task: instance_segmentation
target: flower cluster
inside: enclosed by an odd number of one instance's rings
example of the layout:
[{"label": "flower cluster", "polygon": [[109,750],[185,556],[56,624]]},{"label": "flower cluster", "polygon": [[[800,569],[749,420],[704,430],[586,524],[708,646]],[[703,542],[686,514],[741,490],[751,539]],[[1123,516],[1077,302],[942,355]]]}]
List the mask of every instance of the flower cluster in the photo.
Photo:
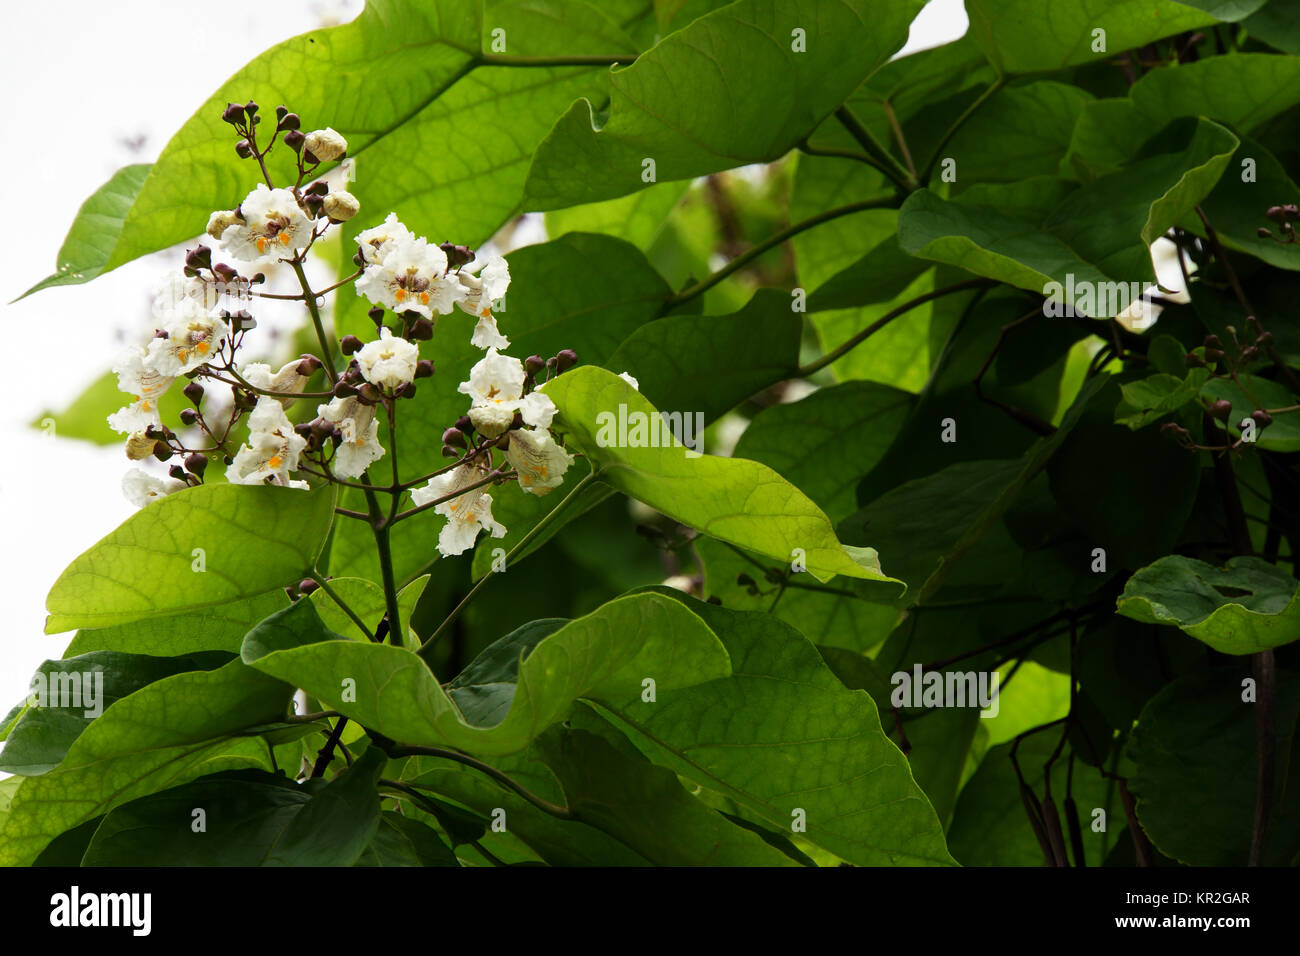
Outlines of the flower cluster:
[{"label": "flower cluster", "polygon": [[[445,557],[471,549],[481,530],[500,538],[507,530],[493,519],[490,486],[515,480],[526,494],[544,495],[560,485],[573,459],[550,431],[557,408],[538,386],[577,362],[573,351],[522,360],[503,354],[511,342],[499,329],[496,314],[511,282],[508,264],[500,255],[480,259],[466,246],[433,243],[409,230],[394,214],[356,235],[355,273],[325,291],[354,282],[357,294],[369,300],[377,335],[368,342],[347,334],[333,346],[324,337],[317,294],[309,285],[302,265],[312,247],[331,227],[355,217],[361,207],[356,197],[314,176],[320,164],[346,156],[347,140],[330,128],[302,134],[298,116],[279,106],[270,143],[258,145],[258,106],[229,104],[222,117],[238,132],[237,155],[256,160],[265,180],[232,209],[212,212],[205,231],[211,241],[187,252],[182,275],[169,276],[156,290],[152,309],[157,331],[150,342],[127,349],[113,369],[132,401],[108,418],[111,426],[125,435],[128,458],[177,459],[165,479],[136,468],[123,481],[124,494],[138,507],[202,482],[210,461],[221,460],[228,483],[309,489],[308,477],[392,496],[386,524],[431,509],[446,519],[436,545]],[[416,395],[416,380],[435,374],[432,361],[420,358],[420,343],[433,337],[438,318],[459,309],[475,318],[470,344],[486,353],[457,389],[470,400],[467,413],[443,433],[442,454],[456,461],[415,481],[401,482],[395,461],[390,485],[374,484],[368,472],[394,446],[381,443],[381,423],[395,437],[398,402]],[[299,300],[310,312],[323,351],[275,366],[238,359],[245,335],[257,325],[247,308],[261,296]],[[279,137],[296,154],[297,182],[287,187],[272,184],[264,158]],[[185,377],[181,436],[164,424],[159,402]],[[302,293],[271,293],[262,289],[277,263],[290,263]],[[314,419],[294,411],[304,398],[316,398]],[[375,523],[373,497],[368,515],[340,508],[339,513]],[[408,490],[415,507],[399,514],[399,503]]]}]

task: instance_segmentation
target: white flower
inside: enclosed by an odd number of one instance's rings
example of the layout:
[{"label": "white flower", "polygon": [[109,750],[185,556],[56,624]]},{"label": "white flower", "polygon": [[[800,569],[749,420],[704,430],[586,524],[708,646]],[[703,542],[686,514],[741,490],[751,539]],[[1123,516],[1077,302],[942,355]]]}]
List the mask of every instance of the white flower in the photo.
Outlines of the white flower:
[{"label": "white flower", "polygon": [[490,347],[504,349],[509,347],[509,340],[500,333],[491,310],[492,303],[503,298],[511,281],[506,260],[499,256],[493,256],[482,268],[477,276],[463,268],[458,274],[458,279],[464,291],[464,297],[456,304],[464,311],[479,318],[470,342],[477,347],[485,349]]},{"label": "white flower", "polygon": [[154,286],[151,311],[155,320],[162,323],[171,321],[182,304],[188,301],[198,304],[205,311],[209,311],[219,303],[221,290],[214,284],[210,284],[197,277],[188,277],[175,272],[169,272]]},{"label": "white flower", "polygon": [[108,417],[109,425],[116,431],[126,434],[138,432],[151,425],[160,424],[158,400],[172,385],[175,378],[163,375],[145,365],[146,351],[142,346],[134,346],[122,352],[112,370],[118,375],[119,389],[133,396],[136,401]]},{"label": "white flower", "polygon": [[307,134],[303,143],[304,151],[309,152],[319,160],[323,162],[333,161],[340,158],[347,152],[347,143],[344,137],[336,131],[328,127],[322,130],[316,130]]},{"label": "white flower", "polygon": [[[492,537],[499,538],[505,535],[507,529],[495,521],[491,514],[491,497],[485,487],[474,489],[435,506],[434,511],[448,519],[440,532],[437,547],[444,556],[457,556],[472,547],[481,529],[488,531]],[[486,477],[483,472],[469,465],[462,465],[452,470],[431,478],[426,486],[412,491],[412,498],[417,507],[447,496]]]},{"label": "white flower", "polygon": [[517,472],[520,486],[524,491],[539,496],[544,496],[562,483],[564,475],[573,460],[573,456],[558,445],[546,429],[521,429],[511,433],[505,453],[507,459]]},{"label": "white flower", "polygon": [[459,384],[458,391],[471,397],[472,402],[469,415],[476,429],[487,438],[495,438],[508,429],[516,411],[520,412],[524,423],[538,427],[549,427],[556,410],[552,400],[537,391],[523,397],[523,390],[526,374],[522,363],[517,359],[499,354],[495,348],[489,348],[486,356],[472,367],[468,381]]},{"label": "white flower", "polygon": [[639,392],[639,385],[638,380],[628,373],[626,372],[622,372],[617,375],[631,386],[631,387]]},{"label": "white flower", "polygon": [[356,241],[364,256],[367,264],[383,264],[389,252],[404,244],[412,241],[416,238],[397,218],[395,213],[390,213],[382,224],[363,231],[356,236]]},{"label": "white flower", "polygon": [[517,402],[521,398],[526,375],[522,362],[515,358],[499,354],[495,348],[489,348],[485,357],[471,368],[468,381],[458,384],[458,392],[470,396],[475,405],[500,404]]},{"label": "white flower", "polygon": [[344,398],[336,398],[318,407],[318,414],[325,420],[338,425],[342,435],[342,440],[335,452],[331,467],[334,475],[343,478],[353,478],[361,476],[372,463],[384,456],[385,450],[378,440],[378,422],[376,418],[376,407],[363,404],[354,395]]},{"label": "white flower", "polygon": [[446,276],[447,258],[442,249],[421,237],[398,242],[391,248],[384,248],[382,261],[368,266],[356,284],[357,293],[375,303],[396,311],[412,311],[430,319],[435,312],[446,314],[451,311],[456,300],[464,295],[464,290],[455,279]]},{"label": "white flower", "polygon": [[394,389],[413,381],[419,357],[418,346],[400,337],[393,336],[389,329],[385,327],[380,330],[380,339],[366,344],[356,354],[356,360],[363,377],[376,386]]},{"label": "white flower", "polygon": [[290,257],[309,243],[314,225],[312,220],[300,208],[292,191],[284,188],[270,189],[264,184],[259,185],[246,197],[238,209],[244,220],[229,227],[222,233],[222,241],[231,257],[250,262]]},{"label": "white flower", "polygon": [[[262,363],[253,363],[246,366],[240,374],[248,383],[260,389],[278,392],[301,392],[310,377],[298,372],[303,360],[299,359],[287,363],[273,374],[269,365]],[[276,397],[278,401],[286,408],[292,405],[297,399],[293,397]]]},{"label": "white flower", "polygon": [[178,377],[210,361],[225,340],[229,330],[225,321],[209,314],[200,302],[188,298],[180,301],[172,311],[170,320],[163,330],[168,336],[154,338],[149,344],[144,362],[145,368],[164,376]]},{"label": "white flower", "polygon": [[250,433],[249,444],[241,447],[227,471],[227,480],[236,484],[260,484],[270,478],[277,484],[289,484],[288,473],[297,469],[300,455],[307,443],[306,439],[295,432],[285,413],[283,406],[273,397],[262,396],[248,419]]},{"label": "white flower", "polygon": [[124,496],[136,507],[141,508],[167,495],[187,487],[184,482],[173,479],[160,479],[138,468],[133,468],[124,475],[121,485]]}]

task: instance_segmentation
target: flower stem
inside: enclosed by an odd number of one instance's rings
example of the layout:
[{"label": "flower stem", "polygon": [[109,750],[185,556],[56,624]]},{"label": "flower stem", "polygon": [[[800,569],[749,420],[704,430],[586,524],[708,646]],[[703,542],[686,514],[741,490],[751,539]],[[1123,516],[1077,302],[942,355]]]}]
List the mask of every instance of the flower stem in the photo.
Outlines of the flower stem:
[{"label": "flower stem", "polygon": [[321,349],[321,358],[332,386],[337,382],[338,376],[333,360],[333,356],[323,324],[317,302],[317,295],[311,288],[301,260],[288,260],[298,278],[315,330]]}]

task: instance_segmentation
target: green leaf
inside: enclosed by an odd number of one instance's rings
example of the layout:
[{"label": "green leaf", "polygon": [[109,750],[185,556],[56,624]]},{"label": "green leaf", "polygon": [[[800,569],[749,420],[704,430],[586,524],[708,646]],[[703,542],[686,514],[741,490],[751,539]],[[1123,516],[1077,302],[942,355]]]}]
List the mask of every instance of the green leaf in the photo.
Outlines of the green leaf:
[{"label": "green leaf", "polygon": [[682,198],[690,184],[686,181],[660,183],[635,193],[601,202],[554,210],[544,215],[547,233],[553,240],[571,232],[603,233],[627,241],[647,252],[666,226],[669,214]]},{"label": "green leaf", "polygon": [[945,149],[942,159],[954,159],[957,182],[1020,180],[1032,176],[1055,174],[1060,161],[1070,146],[1076,118],[1093,97],[1079,87],[1052,81],[1040,81],[1000,90],[986,101],[958,131]]},{"label": "green leaf", "polygon": [[[246,638],[242,657],[256,668],[294,683],[333,709],[390,738],[409,745],[453,747],[481,755],[509,754],[521,750],[548,726],[562,719],[578,697],[619,697],[640,689],[643,678],[653,677],[661,689],[681,688],[728,673],[725,650],[699,619],[684,608],[655,594],[617,599],[549,634],[519,666],[518,681],[509,711],[497,724],[470,724],[418,655],[401,648],[338,639],[324,628],[310,603],[301,601],[257,626]],[[356,682],[346,694],[344,680]]]},{"label": "green leaf", "polygon": [[1242,23],[1251,37],[1261,40],[1276,49],[1292,55],[1300,55],[1300,8],[1284,3],[1271,2]]},{"label": "green leaf", "polygon": [[[765,560],[711,538],[698,538],[693,546],[704,567],[704,595],[718,600],[729,609],[768,612],[798,630],[805,638],[816,643],[863,653],[888,637],[899,617],[899,608],[875,602],[882,600],[875,582],[844,578],[829,585],[817,585],[805,582],[789,571],[788,563]],[[786,585],[769,582],[765,574],[769,571],[785,577]],[[753,584],[741,581],[740,575],[746,575]]]},{"label": "green leaf", "polygon": [[27,707],[7,733],[4,749],[0,753],[0,772],[36,776],[52,770],[62,761],[71,745],[89,725],[111,705],[159,679],[192,670],[210,670],[228,663],[230,656],[222,653],[201,653],[192,657],[156,657],[107,651],[100,651],[43,663],[33,677]]},{"label": "green leaf", "polygon": [[913,402],[912,394],[870,382],[849,382],[819,390],[796,402],[770,406],[754,418],[737,443],[733,453],[735,457],[751,459],[770,466],[815,501],[835,523],[856,510],[856,487],[858,480],[878,463],[901,427]]},{"label": "green leaf", "polygon": [[184,489],[148,505],[68,565],[47,596],[46,634],[82,627],[101,627],[227,604],[297,583],[310,572],[327,536],[332,518],[334,494],[332,488],[308,492],[296,489],[219,484]]},{"label": "green leaf", "polygon": [[[328,580],[329,587],[366,625],[372,636],[387,611],[386,600],[383,590],[379,585],[361,578],[341,577]],[[365,636],[348,615],[331,596],[322,589],[313,593],[311,598],[326,628],[335,633],[356,640],[365,640]],[[412,613],[430,577],[426,574],[404,588],[398,594],[399,612],[409,631]],[[412,642],[408,632],[406,643],[410,646]]]},{"label": "green leaf", "polygon": [[[1230,401],[1233,406],[1226,426],[1235,438],[1240,436],[1241,423],[1257,408],[1271,409],[1290,408],[1297,404],[1297,399],[1288,388],[1271,380],[1256,376],[1240,375],[1240,379],[1248,392],[1235,382],[1226,378],[1213,378],[1206,382],[1199,393],[1210,403],[1221,399]],[[1265,427],[1257,429],[1256,447],[1264,450],[1279,452],[1292,452],[1300,450],[1300,411],[1293,410],[1272,415],[1273,421]]]},{"label": "green leaf", "polygon": [[457,858],[431,827],[394,811],[385,810],[381,816],[378,829],[373,840],[355,865],[361,866],[460,866]]},{"label": "green leaf", "polygon": [[39,777],[26,778],[6,817],[0,817],[0,865],[22,865],[32,861],[55,836],[134,799],[183,784],[197,777],[229,769],[252,767],[271,769],[267,742],[244,731],[280,718],[287,707],[294,688],[234,661],[216,670],[183,673],[157,681],[123,699],[90,724],[69,749],[59,767]]},{"label": "green leaf", "polygon": [[1286,644],[1300,638],[1300,582],[1277,567],[1255,557],[1233,557],[1222,570],[1199,560],[1171,554],[1140,570],[1129,579],[1117,603],[1117,613],[1148,623],[1173,625],[1224,654],[1245,655]]},{"label": "green leaf", "polygon": [[685,792],[675,773],[649,762],[638,753],[629,757],[592,732],[554,728],[538,739],[539,750],[563,788],[566,806],[584,822],[606,832],[660,866],[790,866],[795,862],[751,831],[735,825]]},{"label": "green leaf", "polygon": [[790,296],[779,289],[760,289],[740,311],[724,316],[669,316],[646,324],[633,331],[601,365],[617,372],[627,372],[637,379],[641,393],[659,408],[703,414],[705,423],[713,421],[750,396],[775,383],[796,375],[802,326],[800,315],[792,311]]},{"label": "green leaf", "polygon": [[148,163],[122,167],[83,203],[58,254],[56,271],[23,293],[22,298],[46,288],[90,281],[107,269],[127,215],[152,167]]},{"label": "green leaf", "polygon": [[[1046,72],[1077,64],[1101,62],[1125,50],[1144,45],[1158,39],[1215,23],[1215,18],[1171,0],[1054,0],[1049,16],[1037,0],[967,0],[970,31],[993,64],[1002,73]],[[1103,48],[1096,50],[1097,30],[1105,30]]]},{"label": "green leaf", "polygon": [[520,663],[544,639],[569,622],[563,618],[546,618],[529,622],[487,647],[447,686],[448,694],[469,723],[480,726],[493,726],[502,722],[508,714],[518,685]]},{"label": "green leaf", "polygon": [[1201,10],[1222,21],[1234,22],[1244,19],[1257,11],[1270,0],[1176,0],[1181,4]]},{"label": "green leaf", "polygon": [[193,612],[143,619],[108,627],[79,630],[65,652],[65,657],[96,651],[117,651],[158,656],[170,656],[210,650],[238,653],[245,635],[252,626],[290,603],[287,595],[280,587],[253,597]]},{"label": "green leaf", "polygon": [[1173,68],[1157,69],[1146,72],[1130,91],[1130,99],[1145,118],[1163,123],[1175,116],[1203,116],[1247,133],[1300,103],[1300,57],[1257,53],[1241,53],[1228,56],[1212,56]]},{"label": "green leaf", "polygon": [[[622,447],[619,431],[626,428],[628,441],[644,441],[651,421],[663,425],[659,412],[625,381],[603,369],[582,366],[546,383],[544,391],[559,408],[558,428],[597,465],[601,479],[613,487],[706,534],[784,561],[793,559],[797,548],[803,552],[806,568],[821,581],[838,574],[873,580],[885,580],[873,549],[848,549],[836,539],[829,519],[810,499],[771,469],[756,462],[710,456],[688,457],[686,448],[669,435],[667,426],[658,429],[663,442],[673,441],[673,445]],[[640,439],[634,429],[619,422],[643,422]]]},{"label": "green leaf", "polygon": [[1209,377],[1209,371],[1204,368],[1195,368],[1188,371],[1184,379],[1163,372],[1121,385],[1122,401],[1115,409],[1115,422],[1137,430],[1194,401],[1202,386]]},{"label": "green leaf", "polygon": [[[1260,703],[1243,701],[1242,675],[1230,671],[1183,678],[1168,685],[1147,703],[1140,716],[1129,750],[1138,771],[1128,778],[1142,828],[1161,852],[1190,866],[1243,867],[1248,861],[1257,786],[1255,712]],[[1300,807],[1295,799],[1297,764],[1292,758],[1300,706],[1300,678],[1283,670],[1277,674],[1276,707],[1277,774],[1261,864],[1265,866],[1292,866],[1300,849]]]},{"label": "green leaf", "polygon": [[[909,24],[922,5],[916,0],[792,0],[777,5],[768,0],[739,0],[707,15],[665,38],[629,67],[611,72],[609,118],[597,131],[590,102],[577,103],[561,117],[534,155],[525,190],[525,205],[545,210],[617,197],[644,188],[647,182],[685,179],[749,163],[775,161],[807,135],[905,41]],[[805,32],[806,50],[797,51],[794,30]],[[644,179],[646,158],[655,160],[654,179]]]},{"label": "green leaf", "polygon": [[380,816],[380,807],[376,784],[388,759],[382,750],[372,746],[310,799],[292,819],[265,860],[268,866],[346,866],[356,863],[376,834]]},{"label": "green leaf", "polygon": [[[1300,203],[1300,189],[1275,156],[1257,142],[1243,137],[1241,144],[1216,187],[1200,205],[1225,247],[1243,252],[1277,268],[1300,271],[1300,245],[1282,242],[1258,235],[1258,228],[1275,226],[1264,217],[1268,206]],[[1185,224],[1191,231],[1204,235],[1204,226],[1198,216],[1190,216]],[[1253,179],[1246,179],[1246,160],[1253,162]],[[1268,196],[1267,204],[1261,208],[1260,196]]]},{"label": "green leaf", "polygon": [[807,831],[793,834],[847,861],[861,865],[930,865],[951,863],[935,811],[912,778],[905,758],[883,734],[875,705],[865,692],[847,690],[825,665],[814,647],[788,626],[766,615],[726,610],[675,594],[675,598],[699,614],[727,647],[733,662],[732,676],[673,693],[647,704],[638,696],[601,700],[597,707],[653,761],[735,801],[742,809],[787,834],[803,809]]}]

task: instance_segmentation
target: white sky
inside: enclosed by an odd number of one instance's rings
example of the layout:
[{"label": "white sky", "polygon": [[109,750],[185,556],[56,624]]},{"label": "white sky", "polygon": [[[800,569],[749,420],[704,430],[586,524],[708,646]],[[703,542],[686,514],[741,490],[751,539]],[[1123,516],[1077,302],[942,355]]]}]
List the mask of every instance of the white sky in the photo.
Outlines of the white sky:
[{"label": "white sky", "polygon": [[[0,39],[0,89],[4,89],[4,148],[0,153],[0,207],[5,221],[0,237],[0,298],[6,303],[53,271],[57,251],[81,203],[123,164],[152,161],[172,134],[217,86],[253,56],[280,40],[320,25],[323,19],[348,20],[360,10],[361,0],[43,0],[37,3],[7,4]],[[0,305],[0,335],[5,344],[4,401],[0,406],[0,532],[0,716],[26,694],[31,674],[44,659],[60,657],[72,634],[44,636],[44,597],[60,571],[75,557],[127,518],[134,510],[120,495],[119,480],[130,465],[120,447],[48,438],[28,425],[43,409],[63,407],[109,366],[124,342],[140,340],[151,332],[147,292],[178,257],[163,253],[135,261],[85,285],[48,289],[14,305]],[[960,0],[933,0],[914,24],[906,52],[952,40],[966,31],[966,16]],[[144,143],[133,150],[127,141],[140,137]]]}]

